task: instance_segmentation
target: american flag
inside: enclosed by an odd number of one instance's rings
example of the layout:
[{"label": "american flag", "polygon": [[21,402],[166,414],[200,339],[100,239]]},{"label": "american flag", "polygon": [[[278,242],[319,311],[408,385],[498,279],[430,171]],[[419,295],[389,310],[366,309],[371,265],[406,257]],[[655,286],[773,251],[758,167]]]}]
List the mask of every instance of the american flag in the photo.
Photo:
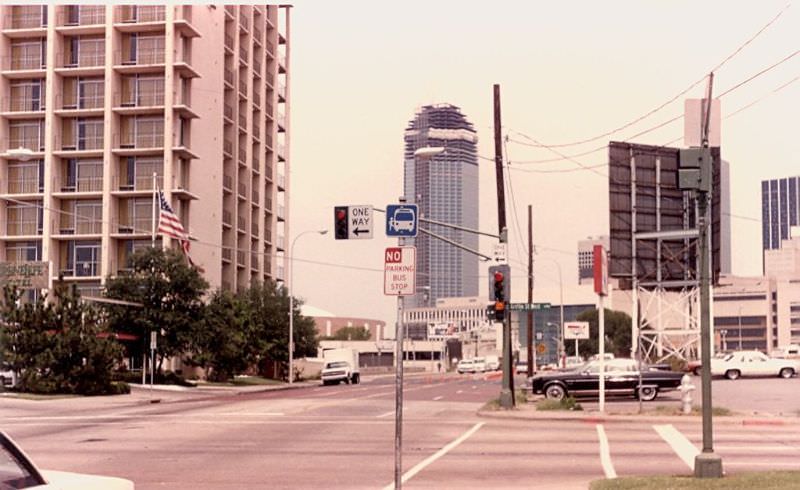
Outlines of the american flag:
[{"label": "american flag", "polygon": [[190,243],[189,238],[179,219],[165,198],[162,190],[158,190],[160,212],[159,217],[158,231],[172,238],[179,240],[181,247],[191,266],[198,268],[203,273],[203,269],[195,265],[190,255]]}]

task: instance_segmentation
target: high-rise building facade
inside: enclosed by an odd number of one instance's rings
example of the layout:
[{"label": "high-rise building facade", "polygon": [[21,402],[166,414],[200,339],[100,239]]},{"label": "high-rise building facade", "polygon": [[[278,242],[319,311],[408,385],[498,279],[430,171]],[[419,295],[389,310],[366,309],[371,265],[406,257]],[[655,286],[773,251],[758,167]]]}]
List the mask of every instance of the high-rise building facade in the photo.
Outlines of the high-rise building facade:
[{"label": "high-rise building facade", "polygon": [[[126,269],[131,252],[152,244],[154,185],[161,189],[192,240],[192,256],[212,286],[235,290],[255,280],[282,279],[284,242],[287,233],[289,114],[289,8],[270,5],[11,5],[0,7],[2,65],[0,79],[0,261],[51,261],[51,277],[61,276],[95,296],[107,277]],[[178,246],[173,239],[158,237],[157,244],[168,247]]]},{"label": "high-rise building facade", "polygon": [[[472,125],[455,105],[448,104],[436,104],[422,107],[409,123],[404,136],[404,196],[407,202],[419,205],[419,217],[477,230],[479,217],[477,135]],[[403,242],[417,247],[417,269],[416,294],[407,301],[409,307],[435,305],[437,298],[479,296],[478,260],[477,256],[427,234],[419,233],[416,239],[407,239]],[[421,222],[420,227],[474,250],[478,249],[478,235],[447,227]],[[429,147],[444,148],[441,152],[430,155],[414,155],[417,150]]]},{"label": "high-rise building facade", "polygon": [[767,180],[761,182],[762,207],[762,243],[763,251],[780,249],[782,241],[791,239],[791,227],[799,225],[798,218],[800,214],[800,176]]}]

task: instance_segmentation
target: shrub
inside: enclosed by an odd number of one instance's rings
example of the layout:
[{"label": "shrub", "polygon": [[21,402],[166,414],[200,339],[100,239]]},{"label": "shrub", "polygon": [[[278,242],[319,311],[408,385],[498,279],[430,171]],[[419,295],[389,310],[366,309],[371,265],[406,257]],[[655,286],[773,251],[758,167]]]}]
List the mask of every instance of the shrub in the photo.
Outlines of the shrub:
[{"label": "shrub", "polygon": [[558,410],[579,411],[583,410],[582,406],[572,397],[566,397],[560,400],[546,399],[539,401],[536,405],[537,410]]}]

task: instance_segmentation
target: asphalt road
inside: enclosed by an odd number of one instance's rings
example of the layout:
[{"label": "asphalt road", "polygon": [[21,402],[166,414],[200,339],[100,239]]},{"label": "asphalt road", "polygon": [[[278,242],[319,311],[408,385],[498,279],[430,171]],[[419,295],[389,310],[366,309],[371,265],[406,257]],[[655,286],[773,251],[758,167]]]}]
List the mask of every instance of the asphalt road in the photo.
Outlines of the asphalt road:
[{"label": "asphalt road", "polygon": [[[291,390],[243,394],[207,391],[154,393],[162,402],[153,405],[146,389],[127,396],[34,401],[0,398],[1,425],[43,468],[120,476],[134,480],[137,489],[234,489],[291,488],[379,489],[392,485],[394,458],[394,379],[390,376],[365,379],[363,385],[315,386]],[[403,469],[407,488],[586,488],[590,480],[604,477],[649,474],[690,474],[691,450],[701,446],[701,428],[697,418],[672,421],[613,421],[588,417],[574,420],[479,417],[476,410],[499,393],[499,380],[477,375],[460,375],[408,376],[405,388]],[[800,469],[800,419],[790,419],[786,425],[750,425],[720,421],[715,424],[716,448],[727,472],[768,469]],[[758,386],[731,385],[742,397]],[[796,389],[779,402],[798,404]]]}]

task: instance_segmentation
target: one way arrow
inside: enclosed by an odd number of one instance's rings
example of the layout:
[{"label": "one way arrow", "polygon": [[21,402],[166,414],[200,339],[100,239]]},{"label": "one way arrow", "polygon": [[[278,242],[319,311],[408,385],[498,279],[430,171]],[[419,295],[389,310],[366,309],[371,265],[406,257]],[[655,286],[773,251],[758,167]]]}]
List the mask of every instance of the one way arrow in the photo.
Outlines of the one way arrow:
[{"label": "one way arrow", "polygon": [[357,236],[361,234],[362,233],[368,233],[369,231],[368,229],[364,230],[365,229],[361,229],[355,228],[357,229],[353,230],[353,234],[357,235]]}]

